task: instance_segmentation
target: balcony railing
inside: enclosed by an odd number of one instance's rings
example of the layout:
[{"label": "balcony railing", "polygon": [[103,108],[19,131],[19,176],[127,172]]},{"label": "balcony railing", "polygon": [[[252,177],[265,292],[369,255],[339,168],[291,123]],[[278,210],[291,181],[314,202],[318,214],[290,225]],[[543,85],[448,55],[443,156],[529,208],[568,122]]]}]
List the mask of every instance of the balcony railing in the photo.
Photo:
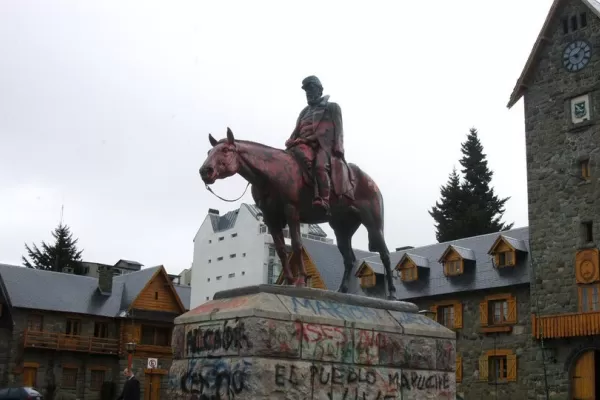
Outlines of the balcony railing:
[{"label": "balcony railing", "polygon": [[119,349],[119,344],[118,339],[113,339],[84,336],[69,335],[61,333],[39,331],[25,330],[24,335],[24,347],[29,348],[51,349],[56,350],[82,352],[101,354],[117,354]]},{"label": "balcony railing", "polygon": [[532,328],[533,336],[538,339],[543,338],[560,338],[597,335],[600,334],[600,312],[587,312],[585,313],[574,313],[543,316],[537,316],[532,313]]}]

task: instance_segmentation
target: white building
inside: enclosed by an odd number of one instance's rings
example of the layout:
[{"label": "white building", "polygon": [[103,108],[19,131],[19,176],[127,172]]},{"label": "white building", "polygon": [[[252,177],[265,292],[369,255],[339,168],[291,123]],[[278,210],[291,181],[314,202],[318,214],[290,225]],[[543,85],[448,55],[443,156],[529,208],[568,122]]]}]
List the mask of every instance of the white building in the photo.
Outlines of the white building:
[{"label": "white building", "polygon": [[[270,235],[262,221],[261,211],[255,206],[243,203],[239,209],[227,213],[221,216],[218,210],[210,209],[194,239],[194,251],[191,275],[191,309],[211,299],[216,292],[237,287],[274,282],[280,273],[281,266]],[[301,234],[304,239],[333,243],[333,240],[327,238],[325,232],[317,225],[302,225]],[[290,244],[288,228],[284,232],[286,239],[286,244]]]}]

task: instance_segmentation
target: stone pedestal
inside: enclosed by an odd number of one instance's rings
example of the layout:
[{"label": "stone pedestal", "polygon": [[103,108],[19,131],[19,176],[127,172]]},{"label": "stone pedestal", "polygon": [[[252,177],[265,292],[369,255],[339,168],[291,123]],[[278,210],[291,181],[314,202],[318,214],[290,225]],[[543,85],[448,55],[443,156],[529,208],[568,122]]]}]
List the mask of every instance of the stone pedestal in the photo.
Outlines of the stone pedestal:
[{"label": "stone pedestal", "polygon": [[178,317],[173,333],[173,361],[169,376],[170,399],[321,399],[325,400],[426,399],[455,399],[455,333],[416,311],[415,304],[381,300],[320,290],[268,285],[260,285],[216,293],[214,299]]}]

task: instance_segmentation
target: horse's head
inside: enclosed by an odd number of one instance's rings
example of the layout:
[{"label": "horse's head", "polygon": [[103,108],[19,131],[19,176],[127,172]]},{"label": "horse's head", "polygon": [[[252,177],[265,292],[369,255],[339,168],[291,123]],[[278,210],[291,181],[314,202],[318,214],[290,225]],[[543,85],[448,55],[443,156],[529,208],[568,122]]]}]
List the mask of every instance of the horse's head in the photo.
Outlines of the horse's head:
[{"label": "horse's head", "polygon": [[224,179],[238,173],[239,167],[239,161],[234,137],[231,130],[227,127],[227,138],[219,141],[215,140],[210,133],[209,140],[213,147],[209,151],[206,159],[199,170],[200,175],[205,184],[212,184],[218,179]]}]

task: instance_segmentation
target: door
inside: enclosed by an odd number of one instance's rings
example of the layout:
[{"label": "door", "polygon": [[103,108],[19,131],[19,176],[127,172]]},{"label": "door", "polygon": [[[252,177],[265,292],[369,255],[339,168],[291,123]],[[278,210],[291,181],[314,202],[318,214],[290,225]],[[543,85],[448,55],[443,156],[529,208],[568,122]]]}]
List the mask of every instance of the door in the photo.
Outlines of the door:
[{"label": "door", "polygon": [[144,400],[160,400],[160,385],[161,375],[148,373],[145,376],[145,381]]},{"label": "door", "polygon": [[28,387],[36,387],[37,375],[37,368],[31,367],[24,367],[23,372],[23,386]]},{"label": "door", "polygon": [[573,392],[573,400],[594,400],[595,398],[595,352],[591,350],[582,354],[576,362],[572,378]]}]

